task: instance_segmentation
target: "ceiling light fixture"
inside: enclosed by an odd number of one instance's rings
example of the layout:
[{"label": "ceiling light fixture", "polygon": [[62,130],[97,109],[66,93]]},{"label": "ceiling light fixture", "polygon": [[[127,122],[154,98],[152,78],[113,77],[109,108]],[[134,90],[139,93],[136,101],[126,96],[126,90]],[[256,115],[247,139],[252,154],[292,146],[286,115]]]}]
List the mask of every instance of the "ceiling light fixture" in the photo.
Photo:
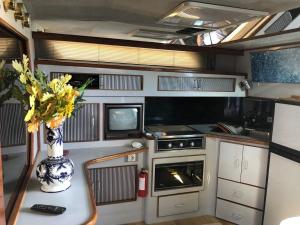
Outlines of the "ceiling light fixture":
[{"label": "ceiling light fixture", "polygon": [[25,15],[25,13],[24,4],[22,3],[17,3],[14,15],[16,21],[19,20],[23,20]]},{"label": "ceiling light fixture", "polygon": [[3,6],[6,13],[8,10],[15,10],[16,8],[16,1],[14,0],[3,0]]}]

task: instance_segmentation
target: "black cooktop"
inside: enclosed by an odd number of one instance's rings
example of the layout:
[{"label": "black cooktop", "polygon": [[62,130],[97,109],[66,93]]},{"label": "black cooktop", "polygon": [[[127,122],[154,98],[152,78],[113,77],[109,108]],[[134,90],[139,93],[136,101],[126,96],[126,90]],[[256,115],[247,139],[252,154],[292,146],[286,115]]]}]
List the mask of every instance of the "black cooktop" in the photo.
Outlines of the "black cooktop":
[{"label": "black cooktop", "polygon": [[154,125],[152,126],[146,126],[145,128],[146,132],[158,137],[169,136],[180,136],[189,135],[187,136],[194,135],[198,135],[203,134],[203,133],[189,126],[185,125]]}]

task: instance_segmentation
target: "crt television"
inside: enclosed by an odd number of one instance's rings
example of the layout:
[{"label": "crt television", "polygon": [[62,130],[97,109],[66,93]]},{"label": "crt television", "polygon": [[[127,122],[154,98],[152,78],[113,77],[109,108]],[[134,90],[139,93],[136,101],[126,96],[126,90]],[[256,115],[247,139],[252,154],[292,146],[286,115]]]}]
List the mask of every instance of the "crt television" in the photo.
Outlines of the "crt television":
[{"label": "crt television", "polygon": [[143,130],[143,104],[104,104],[104,140],[120,139],[124,139],[137,138],[141,137]]}]

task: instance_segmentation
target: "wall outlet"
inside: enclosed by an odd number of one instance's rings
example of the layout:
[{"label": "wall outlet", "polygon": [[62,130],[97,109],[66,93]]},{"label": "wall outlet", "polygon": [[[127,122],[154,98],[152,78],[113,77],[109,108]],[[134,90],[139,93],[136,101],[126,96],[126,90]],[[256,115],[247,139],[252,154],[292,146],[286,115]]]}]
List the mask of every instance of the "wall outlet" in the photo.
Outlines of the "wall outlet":
[{"label": "wall outlet", "polygon": [[132,155],[128,155],[126,159],[127,162],[136,162],[137,160],[137,154],[130,154]]}]

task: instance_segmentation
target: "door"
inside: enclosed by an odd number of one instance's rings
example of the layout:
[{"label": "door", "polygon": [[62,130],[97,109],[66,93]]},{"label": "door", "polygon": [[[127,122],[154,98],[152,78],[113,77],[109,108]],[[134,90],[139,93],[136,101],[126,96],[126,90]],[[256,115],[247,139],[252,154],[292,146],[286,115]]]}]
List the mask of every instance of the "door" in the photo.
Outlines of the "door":
[{"label": "door", "polygon": [[221,179],[222,178],[238,182],[240,182],[241,172],[242,157],[243,151],[243,145],[229,143],[225,142],[221,142],[220,145],[219,167],[218,175]]},{"label": "door", "polygon": [[263,148],[256,147],[250,146],[244,146],[243,155],[242,169],[241,178],[241,182],[244,183],[259,187],[263,187],[264,189],[266,182],[267,170],[268,154],[268,150]]}]

